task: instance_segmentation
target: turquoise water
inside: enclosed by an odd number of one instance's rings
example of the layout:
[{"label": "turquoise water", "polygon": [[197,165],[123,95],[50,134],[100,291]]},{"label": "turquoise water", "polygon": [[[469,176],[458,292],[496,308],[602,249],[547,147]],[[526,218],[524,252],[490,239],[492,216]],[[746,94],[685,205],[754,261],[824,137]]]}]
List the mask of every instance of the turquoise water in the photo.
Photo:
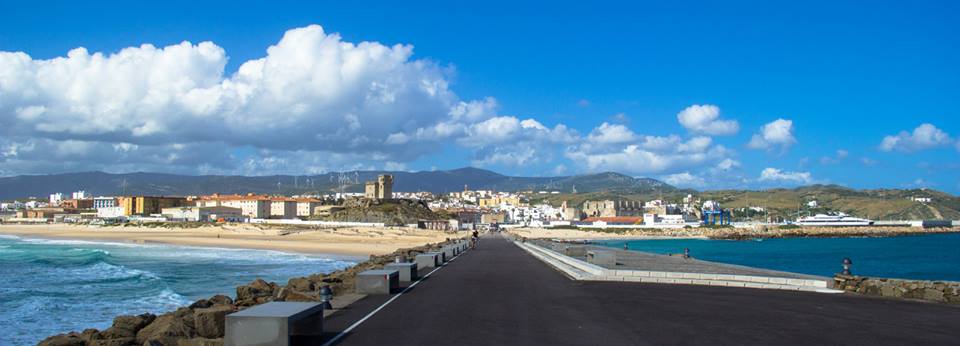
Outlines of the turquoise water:
[{"label": "turquoise water", "polygon": [[31,239],[0,235],[0,345],[32,345],[49,335],[88,328],[104,329],[110,325],[113,317],[120,314],[161,313],[215,294],[235,295],[235,286],[249,282],[258,277],[283,283],[290,277],[337,270],[355,264],[347,259],[325,256],[312,256],[263,250],[234,249],[58,240]]},{"label": "turquoise water", "polygon": [[[682,253],[685,248],[689,248],[692,256],[699,259],[762,268],[815,275],[830,276],[840,271],[842,258],[849,257],[853,261],[852,272],[858,275],[895,278],[960,281],[960,233],[873,238],[797,238],[759,239],[742,241],[686,239],[652,240],[630,240],[627,245],[633,250],[661,253]],[[604,241],[603,245],[623,249],[624,241]]]}]

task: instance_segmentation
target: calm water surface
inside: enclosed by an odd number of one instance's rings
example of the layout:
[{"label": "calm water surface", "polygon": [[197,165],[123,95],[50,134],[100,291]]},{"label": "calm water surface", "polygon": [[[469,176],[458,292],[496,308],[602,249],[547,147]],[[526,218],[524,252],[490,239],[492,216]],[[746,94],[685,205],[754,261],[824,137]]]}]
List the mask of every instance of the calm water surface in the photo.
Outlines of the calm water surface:
[{"label": "calm water surface", "polygon": [[[960,281],[960,233],[872,238],[791,238],[747,240],[743,241],[686,239],[674,240],[632,240],[627,242],[630,249],[664,254],[671,253],[682,253],[685,248],[689,248],[692,256],[699,259],[814,275],[830,276],[841,270],[841,260],[847,256],[853,260],[852,273],[859,275],[895,278]],[[604,245],[623,249],[624,241],[604,241]]]}]

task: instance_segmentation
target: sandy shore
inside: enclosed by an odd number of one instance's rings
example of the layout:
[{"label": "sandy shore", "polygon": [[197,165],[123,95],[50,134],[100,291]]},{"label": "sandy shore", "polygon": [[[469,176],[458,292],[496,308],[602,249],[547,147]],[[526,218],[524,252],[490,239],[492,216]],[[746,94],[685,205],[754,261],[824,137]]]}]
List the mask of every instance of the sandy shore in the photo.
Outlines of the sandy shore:
[{"label": "sandy shore", "polygon": [[63,224],[17,225],[0,225],[0,233],[27,237],[82,240],[172,244],[179,245],[272,250],[313,254],[325,254],[358,257],[387,254],[401,248],[409,248],[443,241],[448,238],[456,238],[457,234],[438,231],[403,228],[362,228],[312,229],[286,229],[243,224],[214,225],[192,228],[156,228],[140,226],[94,226]]},{"label": "sandy shore", "polygon": [[606,232],[574,229],[517,228],[508,230],[509,233],[528,238],[579,240],[612,239],[675,239],[679,238],[724,239],[770,238],[805,237],[878,237],[960,232],[960,228],[939,228],[927,229],[915,227],[814,227],[792,228],[765,227],[747,228],[706,228],[654,229],[614,230]]}]

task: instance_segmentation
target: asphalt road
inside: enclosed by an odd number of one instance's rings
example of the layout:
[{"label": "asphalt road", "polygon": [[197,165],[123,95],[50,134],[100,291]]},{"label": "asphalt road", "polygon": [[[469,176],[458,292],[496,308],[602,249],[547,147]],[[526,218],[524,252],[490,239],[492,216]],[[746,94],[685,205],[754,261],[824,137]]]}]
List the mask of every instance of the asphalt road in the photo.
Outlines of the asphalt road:
[{"label": "asphalt road", "polygon": [[[846,294],[828,294],[704,286],[572,281],[504,239],[495,236],[482,238],[479,248],[465,253],[395,300],[336,341],[342,345],[422,345],[477,344],[492,345],[707,344],[960,344],[960,307],[866,297]],[[325,322],[325,339],[330,340],[393,296],[370,296],[331,316]]]}]

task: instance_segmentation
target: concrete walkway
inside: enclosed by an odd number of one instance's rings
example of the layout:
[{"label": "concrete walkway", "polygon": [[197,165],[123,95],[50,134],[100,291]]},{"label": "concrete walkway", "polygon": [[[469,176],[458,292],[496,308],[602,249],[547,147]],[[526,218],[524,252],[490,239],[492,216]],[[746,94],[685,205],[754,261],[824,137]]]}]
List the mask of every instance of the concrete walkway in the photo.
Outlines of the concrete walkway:
[{"label": "concrete walkway", "polygon": [[467,252],[369,317],[369,313],[394,296],[370,296],[331,316],[325,322],[326,340],[332,339],[349,326],[368,316],[365,321],[337,340],[342,345],[507,344],[561,344],[565,345],[636,344],[952,344],[960,344],[960,311],[958,307],[853,296],[722,287],[572,281],[504,239],[495,236],[483,238],[478,249]]}]

